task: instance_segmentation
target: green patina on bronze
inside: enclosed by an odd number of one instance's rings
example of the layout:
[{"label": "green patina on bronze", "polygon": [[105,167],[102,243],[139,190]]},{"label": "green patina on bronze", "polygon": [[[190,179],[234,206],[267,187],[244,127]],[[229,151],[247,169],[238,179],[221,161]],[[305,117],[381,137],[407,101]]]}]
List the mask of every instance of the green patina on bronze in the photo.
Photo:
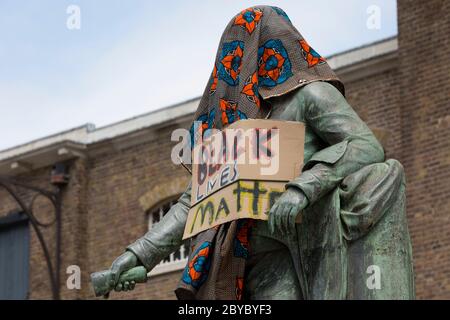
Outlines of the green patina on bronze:
[{"label": "green patina on bronze", "polygon": [[[413,299],[414,293],[411,248],[405,213],[405,180],[402,166],[397,160],[385,160],[383,148],[367,125],[361,120],[345,99],[343,85],[324,59],[311,48],[281,9],[268,6],[257,6],[245,10],[231,20],[227,26],[221,39],[215,63],[219,77],[213,72],[199,104],[195,119],[208,118],[203,124],[210,128],[222,129],[229,124],[228,111],[234,110],[234,117],[278,119],[305,123],[304,167],[300,176],[286,184],[287,190],[278,198],[270,209],[268,222],[256,221],[249,234],[249,259],[234,259],[231,249],[236,230],[236,222],[205,231],[194,238],[192,245],[202,244],[202,234],[211,238],[208,242],[213,243],[211,266],[204,283],[199,288],[187,283],[178,286],[177,297],[203,299],[353,299]],[[127,248],[126,252],[114,261],[110,271],[110,286],[119,291],[133,289],[136,281],[120,281],[120,274],[142,263],[148,271],[180,246],[190,204],[191,193],[189,186],[177,203],[152,230]],[[254,25],[241,28],[243,14],[255,17]],[[239,65],[230,81],[228,64],[231,58]],[[243,96],[242,84],[251,85],[252,89]],[[236,287],[236,277],[241,280],[245,273],[243,287]],[[295,224],[298,213],[302,212],[301,223]]]},{"label": "green patina on bronze", "polygon": [[[105,270],[91,274],[91,280],[95,296],[107,296],[110,291],[114,289],[116,283],[112,281],[112,275],[111,270]],[[138,266],[131,269],[129,269],[121,273],[119,278],[119,282],[124,284],[128,282],[128,284],[135,283],[143,283],[147,281],[147,270],[142,266]]]},{"label": "green patina on bronze", "polygon": [[[305,165],[302,174],[287,185],[287,191],[277,200],[303,209],[301,224],[293,224],[291,206],[281,206],[270,218],[269,223],[258,221],[252,231],[250,242],[252,251],[248,266],[249,271],[245,281],[245,297],[249,299],[411,299],[415,297],[412,264],[411,244],[406,220],[405,201],[405,179],[402,165],[394,159],[385,160],[383,149],[371,131],[355,112],[336,88],[325,82],[314,82],[283,96],[267,100],[273,107],[269,118],[304,122],[306,126],[304,159]],[[127,248],[126,252],[114,261],[111,270],[111,288],[115,286],[117,291],[134,289],[133,281],[120,282],[119,274],[140,264],[151,270],[163,259],[180,246],[190,203],[190,186],[178,201],[154,228]],[[379,284],[371,283],[378,275]]]}]

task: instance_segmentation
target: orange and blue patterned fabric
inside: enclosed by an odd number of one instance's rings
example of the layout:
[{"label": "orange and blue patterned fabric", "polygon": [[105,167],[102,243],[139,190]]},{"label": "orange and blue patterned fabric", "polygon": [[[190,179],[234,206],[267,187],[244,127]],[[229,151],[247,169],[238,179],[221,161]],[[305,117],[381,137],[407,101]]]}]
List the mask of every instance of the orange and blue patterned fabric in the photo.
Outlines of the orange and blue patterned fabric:
[{"label": "orange and blue patterned fabric", "polygon": [[234,21],[234,24],[237,25],[241,26],[246,29],[249,34],[250,34],[254,31],[262,17],[262,11],[256,8],[247,8],[237,15]]},{"label": "orange and blue patterned fabric", "polygon": [[258,79],[261,86],[272,87],[282,83],[292,76],[291,63],[287,52],[280,39],[271,39],[258,48]]},{"label": "orange and blue patterned fabric", "polygon": [[217,87],[218,79],[217,72],[217,68],[218,67],[214,66],[211,80],[210,81],[210,85],[209,94],[212,95],[215,93]]},{"label": "orange and blue patterned fabric", "polygon": [[302,49],[302,53],[304,58],[307,62],[308,63],[308,67],[313,67],[319,64],[325,63],[325,59],[319,54],[311,47],[309,45],[305,40],[299,40]]},{"label": "orange and blue patterned fabric", "polygon": [[218,79],[224,81],[231,86],[235,86],[239,84],[239,77],[242,61],[243,56],[244,44],[242,41],[233,41],[228,43],[224,43],[219,61],[218,75]]},{"label": "orange and blue patterned fabric", "polygon": [[253,103],[258,107],[260,107],[260,102],[258,90],[258,75],[256,71],[250,76],[249,76],[244,85],[242,92],[247,98],[247,99]]},{"label": "orange and blue patterned fabric", "polygon": [[244,284],[244,278],[242,277],[236,277],[235,292],[236,300],[243,300]]},{"label": "orange and blue patterned fabric", "polygon": [[281,16],[287,21],[290,23],[291,23],[291,21],[287,14],[286,15],[285,11],[278,7],[272,6],[272,8],[277,14]]},{"label": "orange and blue patterned fabric", "polygon": [[230,100],[220,99],[220,110],[222,114],[222,124],[227,125],[241,119],[247,119],[247,117],[244,113],[237,109],[237,103],[233,101]]},{"label": "orange and blue patterned fabric", "polygon": [[[210,77],[198,106],[191,129],[191,147],[197,141],[194,137],[203,136],[210,129],[222,130],[237,120],[265,118],[270,112],[269,98],[281,96],[314,81],[326,81],[334,85],[344,94],[344,86],[333,72],[324,58],[311,48],[284,11],[280,8],[271,6],[254,6],[241,11],[231,19],[222,35]],[[192,240],[193,248],[197,248],[189,257],[187,266],[176,292],[184,296],[188,295],[196,299],[242,299],[245,281],[244,274],[246,260],[251,253],[249,242],[252,227],[249,218],[226,223],[198,234]],[[229,281],[227,291],[223,287],[225,281]],[[213,289],[220,281],[221,290]],[[220,252],[226,248],[230,252]]]},{"label": "orange and blue patterned fabric", "polygon": [[253,225],[253,221],[248,219],[244,219],[242,220],[238,220],[237,224],[237,228],[236,235],[234,241],[234,255],[235,257],[247,259],[249,255],[249,239],[251,228]]},{"label": "orange and blue patterned fabric", "polygon": [[199,247],[194,254],[185,268],[182,277],[183,282],[194,287],[194,288],[198,289],[203,283],[206,280],[211,263],[211,257],[210,253],[211,249],[211,242],[205,241]]},{"label": "orange and blue patterned fabric", "polygon": [[192,149],[195,143],[196,139],[196,137],[203,137],[204,134],[207,129],[214,128],[214,123],[215,111],[214,109],[207,113],[203,114],[199,116],[196,120],[196,123],[195,123],[191,126],[190,131],[191,149]]},{"label": "orange and blue patterned fabric", "polygon": [[[344,93],[342,84],[321,55],[310,46],[294,26],[286,13],[280,8],[273,6],[255,6],[240,11],[228,24],[222,36],[213,66],[213,70],[198,107],[194,119],[208,125],[202,126],[204,130],[215,128],[220,130],[235,121],[247,118],[262,118],[269,113],[270,106],[262,102],[271,97],[282,95],[296,88],[307,84],[313,81],[328,81],[333,84]],[[220,100],[235,101],[236,108],[227,109],[225,116]],[[209,118],[214,114],[214,118],[205,121],[205,115]]]}]

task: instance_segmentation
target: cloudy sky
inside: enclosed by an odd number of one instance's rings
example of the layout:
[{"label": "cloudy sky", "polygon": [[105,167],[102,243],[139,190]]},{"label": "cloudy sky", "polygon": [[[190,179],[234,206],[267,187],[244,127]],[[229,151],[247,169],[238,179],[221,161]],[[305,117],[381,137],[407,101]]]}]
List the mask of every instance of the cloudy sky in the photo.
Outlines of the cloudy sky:
[{"label": "cloudy sky", "polygon": [[[211,1],[187,0],[183,1],[167,0],[163,1],[143,0],[58,0],[0,0],[0,150],[51,134],[87,123],[93,123],[99,127],[198,96],[202,93],[212,68],[213,60],[222,31],[230,19],[240,10],[253,5],[266,4],[279,6],[285,10],[294,24],[313,47],[320,53],[326,56],[389,37],[397,34],[396,0],[320,0],[251,1],[217,0]],[[80,10],[80,29],[69,29],[66,22],[72,15],[66,11],[70,5],[76,5]],[[373,4],[380,9],[380,29],[367,28],[367,24]]]}]

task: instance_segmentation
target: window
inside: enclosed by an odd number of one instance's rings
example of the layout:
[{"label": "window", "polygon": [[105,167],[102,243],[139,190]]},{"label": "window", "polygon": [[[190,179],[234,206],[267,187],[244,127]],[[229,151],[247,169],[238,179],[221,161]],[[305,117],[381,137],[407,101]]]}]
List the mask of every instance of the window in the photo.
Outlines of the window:
[{"label": "window", "polygon": [[[150,272],[150,276],[169,272],[183,269],[186,265],[189,252],[189,242],[185,241],[178,250],[172,253],[166,258],[162,261]],[[180,195],[177,196],[165,201],[160,205],[149,211],[148,216],[148,230],[151,230],[154,225],[157,224],[176,202]]]},{"label": "window", "polygon": [[12,214],[5,217],[0,218],[0,300],[12,299],[16,300],[23,299],[27,299],[28,293],[29,259],[29,231],[28,220],[24,214]]}]

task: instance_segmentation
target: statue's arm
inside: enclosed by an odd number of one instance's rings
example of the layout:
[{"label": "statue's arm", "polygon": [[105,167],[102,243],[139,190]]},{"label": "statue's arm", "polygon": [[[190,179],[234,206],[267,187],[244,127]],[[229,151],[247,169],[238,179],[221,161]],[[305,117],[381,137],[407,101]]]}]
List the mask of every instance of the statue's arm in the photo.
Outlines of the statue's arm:
[{"label": "statue's arm", "polygon": [[142,237],[127,247],[127,250],[135,254],[143,265],[150,271],[152,269],[163,259],[168,255],[180,247],[190,205],[191,197],[191,183],[179,199],[177,203],[173,205],[163,218],[150,230]]},{"label": "statue's arm", "polygon": [[384,161],[384,153],[383,148],[367,125],[362,121],[343,96],[334,86],[325,82],[316,82],[306,86],[298,91],[295,96],[297,106],[304,104],[303,112],[306,125],[311,127],[320,138],[330,146],[313,155],[310,160],[306,163],[300,176],[287,184],[288,187],[296,187],[302,190],[306,196],[310,205],[334,188],[347,176],[365,166],[370,164]]}]

